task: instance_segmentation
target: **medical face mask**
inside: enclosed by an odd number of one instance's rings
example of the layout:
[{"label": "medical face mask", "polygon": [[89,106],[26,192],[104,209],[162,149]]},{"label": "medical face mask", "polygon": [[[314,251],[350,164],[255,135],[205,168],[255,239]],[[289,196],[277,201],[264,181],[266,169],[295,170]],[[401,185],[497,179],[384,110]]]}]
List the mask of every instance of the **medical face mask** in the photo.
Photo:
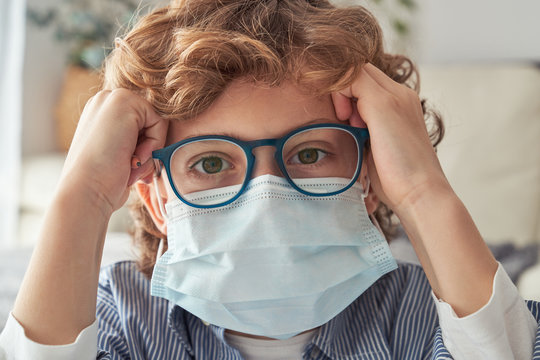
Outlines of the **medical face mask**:
[{"label": "medical face mask", "polygon": [[[225,328],[248,334],[284,339],[324,324],[340,313],[380,277],[397,267],[385,239],[369,218],[364,204],[362,187],[358,183],[343,193],[327,197],[306,196],[293,189],[284,179],[269,174],[252,179],[244,193],[235,202],[219,208],[201,209],[191,207],[178,200],[169,201],[166,205],[168,240],[168,249],[156,262],[151,283],[152,295],[166,298],[206,322]],[[338,182],[351,180],[334,178],[300,180],[314,191],[326,192]],[[191,198],[228,196],[230,187],[190,194]]]}]

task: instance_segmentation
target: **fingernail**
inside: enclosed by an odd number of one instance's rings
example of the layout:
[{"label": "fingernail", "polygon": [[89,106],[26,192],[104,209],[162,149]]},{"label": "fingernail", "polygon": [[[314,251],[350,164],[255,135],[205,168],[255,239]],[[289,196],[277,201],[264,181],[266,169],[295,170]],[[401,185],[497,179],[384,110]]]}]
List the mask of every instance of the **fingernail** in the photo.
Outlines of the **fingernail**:
[{"label": "fingernail", "polygon": [[131,161],[131,165],[132,169],[140,168],[142,166],[141,162],[138,157],[134,156],[133,156]]}]

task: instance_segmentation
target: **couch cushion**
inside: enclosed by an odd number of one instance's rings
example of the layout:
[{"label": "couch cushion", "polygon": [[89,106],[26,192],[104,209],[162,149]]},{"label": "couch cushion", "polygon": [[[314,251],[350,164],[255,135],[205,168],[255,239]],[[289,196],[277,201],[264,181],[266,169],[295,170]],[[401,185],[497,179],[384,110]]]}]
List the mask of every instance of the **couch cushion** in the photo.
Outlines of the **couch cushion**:
[{"label": "couch cushion", "polygon": [[[54,195],[55,189],[59,180],[65,159],[65,153],[59,152],[51,152],[38,155],[28,156],[23,159],[22,172],[22,179],[20,199],[20,207],[18,245],[31,245],[36,242],[39,230],[41,227],[44,214],[47,207],[52,200]],[[132,225],[132,221],[127,206],[123,206],[112,215],[108,225],[108,231],[121,232],[127,232]]]},{"label": "couch cushion", "polygon": [[439,156],[448,179],[471,213],[484,238],[497,242],[513,241],[520,244],[540,240],[540,70],[534,66],[520,65],[498,65],[450,66],[446,65],[437,67],[420,67],[422,95],[443,114],[447,130],[446,136],[439,148]]},{"label": "couch cushion", "polygon": [[65,159],[65,154],[60,152],[53,152],[49,153],[24,157],[22,165],[22,179],[20,199],[21,208],[25,211],[43,212],[47,207],[51,200],[61,173]]}]

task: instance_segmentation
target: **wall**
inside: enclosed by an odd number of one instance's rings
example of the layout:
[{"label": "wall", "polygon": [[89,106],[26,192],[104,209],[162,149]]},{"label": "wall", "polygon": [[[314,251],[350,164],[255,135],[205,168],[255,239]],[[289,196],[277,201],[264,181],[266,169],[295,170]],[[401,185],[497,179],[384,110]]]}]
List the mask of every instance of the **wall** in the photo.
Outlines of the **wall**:
[{"label": "wall", "polygon": [[[32,24],[27,24],[23,88],[23,155],[30,155],[57,150],[54,110],[61,88],[66,63],[67,51],[66,47],[55,41],[52,27],[46,28],[39,28]],[[33,9],[47,9],[62,3],[66,0],[27,0],[27,6]],[[161,4],[166,0],[141,0],[141,4]]]},{"label": "wall", "polygon": [[[540,11],[540,1],[534,0],[507,1],[503,0],[479,0],[475,1],[459,0],[448,1],[436,0],[417,0],[419,7],[417,11],[410,15],[399,6],[397,0],[383,0],[384,6],[380,8],[369,5],[377,14],[383,24],[388,44],[397,51],[405,51],[417,61],[427,64],[490,61],[540,61],[540,23],[535,17]],[[60,89],[63,73],[66,50],[53,41],[51,30],[44,30],[29,24],[27,31],[24,84],[23,137],[23,151],[25,155],[55,150],[54,106]],[[406,18],[410,18],[413,25],[413,38],[404,42],[393,34],[383,12],[389,11]],[[61,0],[28,0],[28,5],[35,8],[45,8]],[[359,3],[366,4],[366,0],[335,0],[340,3]]]},{"label": "wall", "polygon": [[[60,90],[63,74],[67,50],[53,40],[54,36],[52,29],[39,28],[32,24],[27,25],[23,83],[23,155],[39,153],[55,150],[56,146],[55,142],[54,107]],[[36,9],[46,9],[59,2],[58,0],[27,0],[27,6]]]},{"label": "wall", "polygon": [[540,0],[521,0],[517,1],[499,0],[478,0],[474,1],[462,0],[443,1],[439,0],[418,0],[420,4],[418,17],[419,21],[418,26],[415,30],[416,42],[416,48],[419,60],[426,63],[486,62],[521,61],[540,62],[540,22],[537,17],[540,12]]},{"label": "wall", "polygon": [[[540,13],[540,0],[531,0],[508,1],[504,0],[454,0],[450,1],[436,0],[413,0],[418,5],[415,11],[410,12],[400,5],[400,0],[379,0],[377,5],[374,0],[333,0],[339,4],[360,4],[368,7],[377,17],[382,25],[388,47],[394,51],[407,53],[415,60],[426,64],[515,61],[540,61],[540,23],[537,18]],[[396,16],[409,22],[412,31],[411,38],[403,40],[394,34],[389,19]]]}]

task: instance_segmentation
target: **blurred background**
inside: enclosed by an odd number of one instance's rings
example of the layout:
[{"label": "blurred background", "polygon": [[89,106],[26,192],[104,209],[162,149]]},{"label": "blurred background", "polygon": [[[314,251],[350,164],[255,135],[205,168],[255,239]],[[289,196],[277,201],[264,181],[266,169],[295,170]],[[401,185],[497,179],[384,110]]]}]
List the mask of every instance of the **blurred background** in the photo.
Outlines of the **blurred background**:
[{"label": "blurred background", "polygon": [[[508,1],[504,0],[452,1],[405,0],[334,1],[338,4],[361,4],[371,9],[381,22],[385,35],[385,45],[391,51],[407,54],[418,65],[421,79],[421,96],[444,116],[447,132],[438,152],[442,165],[452,185],[473,216],[482,234],[515,281],[524,297],[540,299],[540,266],[536,264],[540,239],[540,40],[540,2],[536,0]],[[52,195],[81,110],[88,98],[97,91],[99,84],[97,72],[105,55],[112,48],[114,37],[128,27],[133,17],[165,2],[155,0],[0,0],[0,153],[2,157],[0,182],[0,327],[10,308],[37,236],[43,214]],[[129,249],[129,216],[124,208],[111,219],[104,263],[133,256]],[[405,244],[395,241],[394,249],[402,258],[415,258]]]}]

